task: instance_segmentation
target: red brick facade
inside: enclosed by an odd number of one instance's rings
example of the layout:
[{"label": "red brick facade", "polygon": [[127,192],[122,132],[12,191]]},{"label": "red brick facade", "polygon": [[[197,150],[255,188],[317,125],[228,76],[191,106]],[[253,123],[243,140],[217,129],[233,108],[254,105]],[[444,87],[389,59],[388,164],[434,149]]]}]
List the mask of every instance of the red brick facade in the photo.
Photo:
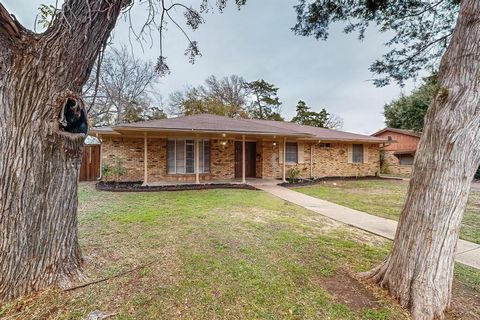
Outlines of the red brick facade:
[{"label": "red brick facade", "polygon": [[[299,155],[299,164],[286,164],[286,174],[288,178],[288,170],[296,166],[299,170],[299,176],[305,178],[310,177],[341,176],[372,176],[379,173],[379,144],[367,144],[365,148],[365,162],[360,164],[349,163],[348,158],[349,143],[333,143],[327,148],[322,148],[318,142],[299,141],[299,152],[303,152],[303,157]],[[139,181],[144,181],[144,138],[135,138],[111,136],[102,136],[102,165],[113,165],[120,159],[126,173],[120,177],[102,177],[106,180]],[[235,178],[235,145],[234,140],[223,140],[214,137],[210,142],[210,173],[200,174],[200,181],[213,180],[229,180]],[[195,182],[195,174],[167,174],[167,139],[148,137],[147,142],[147,170],[149,183],[166,181]],[[260,139],[256,141],[256,178],[281,178],[283,174],[283,168],[282,141],[265,140]],[[310,158],[313,154],[313,164]]]}]

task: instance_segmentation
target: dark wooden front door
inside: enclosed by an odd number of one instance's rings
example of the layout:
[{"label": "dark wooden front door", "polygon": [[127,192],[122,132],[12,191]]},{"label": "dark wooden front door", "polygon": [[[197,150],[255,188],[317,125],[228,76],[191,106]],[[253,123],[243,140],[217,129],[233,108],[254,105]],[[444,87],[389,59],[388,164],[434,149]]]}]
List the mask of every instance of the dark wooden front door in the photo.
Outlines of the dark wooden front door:
[{"label": "dark wooden front door", "polygon": [[[256,142],[245,142],[245,177],[256,177]],[[235,178],[242,178],[242,141],[235,141]]]}]

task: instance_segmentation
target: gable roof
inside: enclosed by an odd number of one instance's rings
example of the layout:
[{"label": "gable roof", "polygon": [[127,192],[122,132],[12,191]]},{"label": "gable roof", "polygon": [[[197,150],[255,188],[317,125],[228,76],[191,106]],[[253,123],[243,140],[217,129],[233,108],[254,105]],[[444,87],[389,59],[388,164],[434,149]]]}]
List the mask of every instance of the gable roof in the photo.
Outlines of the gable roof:
[{"label": "gable roof", "polygon": [[421,137],[421,133],[416,132],[412,130],[401,129],[393,128],[387,128],[389,127],[385,128],[372,134],[371,136],[377,136],[385,132],[389,132],[388,131],[402,134],[420,138]]},{"label": "gable roof", "polygon": [[105,134],[126,133],[134,131],[174,132],[215,133],[252,134],[274,136],[282,136],[329,141],[353,141],[379,143],[387,142],[383,139],[370,136],[329,129],[314,127],[287,122],[267,120],[245,119],[236,119],[220,116],[208,114],[198,114],[200,115],[184,116],[180,117],[118,125],[111,127],[92,128],[91,133]]}]

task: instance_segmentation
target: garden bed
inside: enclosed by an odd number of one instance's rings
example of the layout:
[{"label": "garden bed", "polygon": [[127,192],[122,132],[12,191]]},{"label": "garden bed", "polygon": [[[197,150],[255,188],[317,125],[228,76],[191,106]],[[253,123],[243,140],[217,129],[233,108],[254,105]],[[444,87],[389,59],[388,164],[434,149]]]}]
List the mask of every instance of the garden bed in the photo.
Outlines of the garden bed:
[{"label": "garden bed", "polygon": [[200,190],[207,189],[243,189],[256,190],[256,188],[250,185],[246,184],[222,183],[213,183],[191,184],[162,185],[154,186],[144,186],[142,181],[125,182],[105,181],[101,181],[96,184],[96,189],[102,191],[125,192],[147,192],[170,191]]},{"label": "garden bed", "polygon": [[280,186],[287,187],[305,186],[318,184],[319,183],[330,181],[350,181],[373,180],[404,180],[401,178],[387,178],[375,176],[364,176],[362,177],[350,176],[348,177],[331,177],[311,178],[297,179],[293,182],[289,179],[287,179],[288,182],[281,183]]}]

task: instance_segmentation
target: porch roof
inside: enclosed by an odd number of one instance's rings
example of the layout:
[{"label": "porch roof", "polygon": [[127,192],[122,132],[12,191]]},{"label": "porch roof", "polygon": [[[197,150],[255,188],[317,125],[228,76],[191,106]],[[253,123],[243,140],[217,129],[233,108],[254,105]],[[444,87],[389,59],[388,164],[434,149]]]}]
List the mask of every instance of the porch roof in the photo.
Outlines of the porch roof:
[{"label": "porch roof", "polygon": [[252,135],[271,136],[294,137],[307,140],[336,141],[366,142],[373,143],[386,143],[386,139],[336,130],[307,126],[289,122],[248,119],[235,119],[221,116],[206,114],[196,115],[126,124],[109,127],[91,128],[90,133],[102,135],[103,134],[123,134],[127,135],[136,132],[158,132],[171,133],[175,132],[188,133],[211,133],[220,134],[224,133],[233,134]]}]

